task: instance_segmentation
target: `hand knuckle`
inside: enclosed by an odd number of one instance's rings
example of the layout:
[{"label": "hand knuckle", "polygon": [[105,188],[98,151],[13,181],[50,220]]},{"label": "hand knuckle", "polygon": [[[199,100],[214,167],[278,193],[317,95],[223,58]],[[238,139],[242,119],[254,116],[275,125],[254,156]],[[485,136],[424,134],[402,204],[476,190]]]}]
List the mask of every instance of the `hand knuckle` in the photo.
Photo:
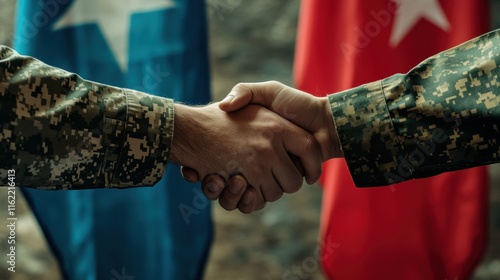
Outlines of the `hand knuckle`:
[{"label": "hand knuckle", "polygon": [[271,86],[276,87],[281,87],[282,85],[283,84],[275,80],[271,80],[269,81],[268,81]]},{"label": "hand knuckle", "polygon": [[283,130],[283,122],[277,119],[276,119],[272,121],[267,125],[269,125],[269,129],[271,133],[279,132]]},{"label": "hand knuckle", "polygon": [[241,83],[237,83],[234,87],[234,90],[242,90],[246,89],[246,87],[245,83],[239,82]]},{"label": "hand knuckle", "polygon": [[266,140],[264,141],[260,141],[259,143],[255,144],[255,150],[259,152],[258,153],[266,155],[274,152],[274,150],[270,142]]}]

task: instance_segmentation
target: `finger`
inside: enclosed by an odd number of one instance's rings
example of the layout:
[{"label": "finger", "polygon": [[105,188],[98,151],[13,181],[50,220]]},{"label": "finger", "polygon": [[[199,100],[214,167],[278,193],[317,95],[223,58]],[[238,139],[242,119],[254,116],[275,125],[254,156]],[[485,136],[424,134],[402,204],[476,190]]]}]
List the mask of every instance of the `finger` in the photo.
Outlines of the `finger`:
[{"label": "finger", "polygon": [[193,183],[199,181],[199,176],[196,170],[193,169],[189,167],[181,166],[180,169],[181,174],[186,181]]},{"label": "finger", "polygon": [[205,177],[202,182],[202,190],[205,195],[208,199],[214,200],[218,199],[224,189],[225,183],[225,181],[223,177],[217,174],[210,174]]},{"label": "finger", "polygon": [[[293,164],[288,156],[283,156],[286,152],[283,146],[278,144],[266,158],[269,160],[261,165],[262,171],[250,176],[253,178],[257,178],[257,181],[250,181],[257,193],[257,203],[260,204],[266,202],[273,202],[281,198],[284,192],[285,192],[284,187],[286,187],[287,181],[289,177],[293,177],[292,173],[295,172],[294,176],[302,180],[302,177]],[[277,176],[274,169],[281,169],[281,173]]]},{"label": "finger", "polygon": [[232,90],[219,104],[219,108],[224,111],[229,112],[235,111],[240,109],[248,105],[252,100],[252,91],[245,87],[237,85]]},{"label": "finger", "polygon": [[237,208],[237,206],[247,187],[247,183],[244,177],[240,175],[235,175],[230,178],[226,188],[222,192],[219,198],[219,204],[226,210],[231,211]]},{"label": "finger", "polygon": [[322,157],[320,147],[316,140],[312,135],[301,129],[295,126],[289,130],[285,130],[283,137],[283,143],[287,151],[299,158],[305,171],[305,179],[308,184],[314,184],[319,178],[322,171]]},{"label": "finger", "polygon": [[278,183],[281,189],[280,195],[273,200],[267,199],[268,195],[266,193],[266,201],[272,202],[276,200],[281,197],[284,192],[288,193],[292,193],[298,191],[302,185],[303,179],[303,174],[299,171],[287,152],[283,147],[283,151],[276,151],[278,158],[278,162],[272,165],[272,172],[273,176]]},{"label": "finger", "polygon": [[288,153],[288,155],[295,166],[301,175],[304,176],[305,172],[304,165],[303,167],[302,163],[299,158],[292,154]]},{"label": "finger", "polygon": [[254,211],[257,211],[262,209],[266,207],[265,206],[267,205],[267,202],[263,201],[257,201],[254,208]]},{"label": "finger", "polygon": [[245,191],[240,201],[238,202],[237,207],[239,211],[245,214],[249,214],[249,213],[253,212],[256,204],[257,195],[255,189],[251,187],[248,187]]},{"label": "finger", "polygon": [[[263,193],[262,186],[260,183],[256,182],[252,185],[250,183],[247,189],[253,189],[251,192],[255,194],[255,199],[254,210],[261,209],[264,207],[267,202],[265,197]],[[281,189],[273,177],[274,184],[275,182],[275,188]],[[260,178],[264,176],[256,176],[256,178]],[[255,187],[258,186],[260,187]]]},{"label": "finger", "polygon": [[255,194],[255,202],[254,206],[253,211],[257,211],[263,209],[267,204],[262,195],[262,192],[257,189],[253,186],[250,186],[246,189],[253,189],[251,190],[247,191]]},{"label": "finger", "polygon": [[[277,200],[282,197],[284,192],[285,192],[285,187],[280,184],[281,183],[275,175],[273,171],[272,173],[272,177],[274,177],[274,182],[268,182],[268,185],[261,185],[260,189],[265,202],[273,202]],[[303,178],[299,175],[301,179]]]},{"label": "finger", "polygon": [[273,81],[268,82],[254,83],[240,83],[233,87],[231,91],[219,104],[219,108],[224,111],[229,112],[235,111],[242,108],[251,103],[261,105],[265,107],[270,108],[272,103],[279,93],[284,86],[283,84]]},{"label": "finger", "polygon": [[270,110],[291,121],[300,127],[311,132],[317,130],[319,126],[323,125],[318,113],[322,108],[322,103],[320,99],[307,93],[287,86],[275,81],[268,81],[257,83],[240,83],[235,86],[224,100],[219,105],[220,109],[227,112],[235,111],[244,107],[250,104],[260,105]]}]

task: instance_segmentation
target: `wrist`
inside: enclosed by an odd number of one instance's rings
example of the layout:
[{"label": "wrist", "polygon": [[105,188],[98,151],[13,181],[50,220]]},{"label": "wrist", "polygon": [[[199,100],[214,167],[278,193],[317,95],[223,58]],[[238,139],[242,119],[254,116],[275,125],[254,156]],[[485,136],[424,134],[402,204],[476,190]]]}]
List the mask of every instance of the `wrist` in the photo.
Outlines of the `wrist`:
[{"label": "wrist", "polygon": [[171,162],[180,165],[191,166],[189,161],[193,158],[192,153],[194,152],[190,146],[192,139],[192,132],[200,130],[200,129],[197,123],[196,109],[191,107],[176,103],[174,105],[175,111],[174,126],[174,130],[172,143],[169,160]]},{"label": "wrist", "polygon": [[326,153],[326,160],[334,158],[338,158],[343,157],[343,153],[341,147],[339,138],[332,112],[330,103],[328,97],[319,98],[321,102],[324,114],[324,123],[328,136],[327,141],[323,141],[323,143],[320,143],[324,156]]}]

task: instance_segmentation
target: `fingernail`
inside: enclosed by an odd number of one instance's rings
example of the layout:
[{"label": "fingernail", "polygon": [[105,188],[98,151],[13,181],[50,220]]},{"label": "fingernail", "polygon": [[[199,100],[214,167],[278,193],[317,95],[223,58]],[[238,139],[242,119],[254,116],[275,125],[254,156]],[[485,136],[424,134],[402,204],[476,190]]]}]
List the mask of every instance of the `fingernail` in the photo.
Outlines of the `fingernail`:
[{"label": "fingernail", "polygon": [[224,102],[228,102],[228,103],[232,101],[235,97],[233,93],[231,92],[221,101]]},{"label": "fingernail", "polygon": [[244,186],[242,181],[240,180],[234,180],[236,181],[232,184],[231,184],[229,189],[232,194],[237,195],[238,195]]},{"label": "fingernail", "polygon": [[219,191],[219,187],[217,186],[218,185],[212,182],[209,183],[207,183],[207,187],[209,191],[209,192],[213,193],[217,193]]}]

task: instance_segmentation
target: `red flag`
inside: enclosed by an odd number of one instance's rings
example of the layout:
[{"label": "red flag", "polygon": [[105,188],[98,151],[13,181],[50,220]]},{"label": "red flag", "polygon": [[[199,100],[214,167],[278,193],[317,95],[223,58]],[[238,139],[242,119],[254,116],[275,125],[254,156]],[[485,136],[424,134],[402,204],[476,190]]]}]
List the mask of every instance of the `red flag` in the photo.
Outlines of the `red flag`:
[{"label": "red flag", "polygon": [[[488,176],[484,167],[443,174],[425,179],[413,180],[390,187],[378,188],[356,188],[343,159],[326,162],[322,179],[324,190],[321,237],[326,242],[337,244],[336,248],[322,251],[320,259],[327,277],[332,279],[464,279],[471,276],[482,255],[487,238],[487,210]],[[393,74],[407,72],[425,58],[486,32],[489,27],[488,0],[348,0],[309,0],[302,2],[297,43],[295,77],[298,88],[316,95],[322,95],[335,92],[387,77]]]}]

